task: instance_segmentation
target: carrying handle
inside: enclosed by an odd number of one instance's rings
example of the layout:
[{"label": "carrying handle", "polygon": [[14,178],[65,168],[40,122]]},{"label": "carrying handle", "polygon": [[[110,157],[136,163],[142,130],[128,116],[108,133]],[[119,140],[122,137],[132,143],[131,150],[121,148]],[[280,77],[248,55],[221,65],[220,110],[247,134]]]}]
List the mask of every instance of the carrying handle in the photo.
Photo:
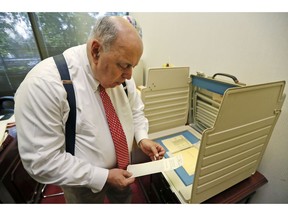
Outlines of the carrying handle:
[{"label": "carrying handle", "polygon": [[215,79],[216,76],[219,75],[228,77],[232,79],[235,83],[239,83],[238,79],[234,76],[229,74],[223,73],[217,73],[213,75],[212,79]]}]

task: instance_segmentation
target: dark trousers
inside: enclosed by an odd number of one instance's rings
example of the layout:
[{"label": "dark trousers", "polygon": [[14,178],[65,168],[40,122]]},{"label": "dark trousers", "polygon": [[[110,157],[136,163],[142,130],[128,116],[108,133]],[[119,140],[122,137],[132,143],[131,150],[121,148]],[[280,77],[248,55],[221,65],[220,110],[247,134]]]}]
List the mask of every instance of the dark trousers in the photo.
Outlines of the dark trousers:
[{"label": "dark trousers", "polygon": [[97,193],[93,193],[90,188],[74,186],[62,186],[62,190],[64,191],[64,196],[67,204],[68,203],[74,204],[79,203],[103,203],[106,195],[111,204],[112,203],[119,203],[117,204],[124,203],[131,203],[132,199],[132,190],[129,186],[122,190],[120,190],[111,186],[107,185],[105,185],[101,191]]}]

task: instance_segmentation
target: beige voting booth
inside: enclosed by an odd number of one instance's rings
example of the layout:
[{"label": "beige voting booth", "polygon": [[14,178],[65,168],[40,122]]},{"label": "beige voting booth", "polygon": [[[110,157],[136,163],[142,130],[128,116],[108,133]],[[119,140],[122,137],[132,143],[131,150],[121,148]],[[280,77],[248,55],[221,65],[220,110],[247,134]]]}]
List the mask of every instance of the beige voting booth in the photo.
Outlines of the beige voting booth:
[{"label": "beige voting booth", "polygon": [[213,78],[206,77],[201,74],[189,76],[189,67],[172,67],[168,68],[149,68],[145,87],[140,88],[141,96],[145,106],[145,113],[149,121],[149,137],[162,145],[166,150],[165,158],[181,155],[184,161],[184,165],[172,171],[166,171],[162,173],[168,183],[170,188],[175,194],[181,203],[200,203],[225,190],[254,174],[260,163],[278,118],[281,112],[281,108],[285,98],[283,92],[285,85],[284,81],[245,86],[239,83],[235,77],[228,75],[228,79],[222,79],[225,74],[216,74]]}]

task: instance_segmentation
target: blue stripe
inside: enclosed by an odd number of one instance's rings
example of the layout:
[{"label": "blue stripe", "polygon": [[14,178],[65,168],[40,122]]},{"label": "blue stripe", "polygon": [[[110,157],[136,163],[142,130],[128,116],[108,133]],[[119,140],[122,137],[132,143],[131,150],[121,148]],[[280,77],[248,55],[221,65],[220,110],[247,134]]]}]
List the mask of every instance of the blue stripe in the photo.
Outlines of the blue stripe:
[{"label": "blue stripe", "polygon": [[237,87],[237,85],[222,82],[216,81],[218,80],[209,79],[193,75],[191,75],[192,79],[192,85],[193,87],[196,86],[200,88],[206,89],[209,91],[223,95],[224,93],[228,88]]}]

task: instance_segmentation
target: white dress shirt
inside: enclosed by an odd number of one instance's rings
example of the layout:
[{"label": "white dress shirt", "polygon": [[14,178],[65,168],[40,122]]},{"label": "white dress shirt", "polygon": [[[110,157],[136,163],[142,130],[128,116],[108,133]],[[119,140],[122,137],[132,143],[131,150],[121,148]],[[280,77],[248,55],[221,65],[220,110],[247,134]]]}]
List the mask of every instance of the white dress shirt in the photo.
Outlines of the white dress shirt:
[{"label": "white dress shirt", "polygon": [[[22,161],[25,168],[33,178],[42,183],[76,186],[86,186],[97,192],[103,188],[108,176],[108,170],[116,166],[116,158],[114,146],[109,129],[101,99],[98,90],[99,82],[93,78],[91,68],[88,61],[86,45],[81,45],[68,49],[63,53],[68,66],[75,93],[77,110],[75,156],[65,152],[65,124],[67,120],[69,112],[69,106],[61,79],[53,58],[48,58],[36,65],[28,74],[17,90],[15,97],[15,115],[19,150]],[[136,90],[134,79],[126,80],[128,92],[128,98],[122,86],[122,85],[106,90],[111,99],[125,132],[129,150],[131,153],[134,137],[137,143],[144,138],[148,138],[148,122],[144,115],[143,110],[144,106]]]}]

